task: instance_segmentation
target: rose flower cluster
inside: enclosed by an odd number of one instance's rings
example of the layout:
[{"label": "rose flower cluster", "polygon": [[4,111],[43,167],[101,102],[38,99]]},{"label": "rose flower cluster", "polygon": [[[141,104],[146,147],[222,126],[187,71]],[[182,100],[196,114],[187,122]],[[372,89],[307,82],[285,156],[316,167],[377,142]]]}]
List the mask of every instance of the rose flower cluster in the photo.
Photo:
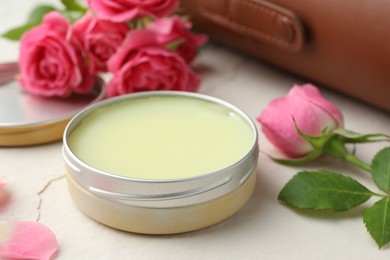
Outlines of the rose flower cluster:
[{"label": "rose flower cluster", "polygon": [[108,72],[112,74],[111,80],[107,84],[107,96],[115,96],[140,91],[159,90],[196,91],[200,83],[200,79],[189,66],[196,55],[197,50],[206,40],[206,36],[193,34],[190,30],[193,24],[173,14],[178,6],[178,0],[155,0],[145,1],[125,0],[121,1],[87,0],[88,9],[84,16],[72,24],[56,11],[48,13],[44,16],[41,24],[26,32],[21,39],[19,64],[20,70],[19,80],[23,89],[29,93],[44,96],[68,97],[73,93],[87,93],[93,88],[96,75],[101,72]]}]

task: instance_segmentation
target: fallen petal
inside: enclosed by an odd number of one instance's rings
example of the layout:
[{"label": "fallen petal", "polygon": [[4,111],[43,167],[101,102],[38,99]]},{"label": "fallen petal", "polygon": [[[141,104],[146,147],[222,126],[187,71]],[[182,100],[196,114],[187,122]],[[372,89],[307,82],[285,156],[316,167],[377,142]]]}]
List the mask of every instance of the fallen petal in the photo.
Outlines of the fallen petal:
[{"label": "fallen petal", "polygon": [[51,260],[57,251],[57,243],[56,238],[52,231],[44,225],[38,222],[22,221],[0,221],[0,259],[21,260]]},{"label": "fallen petal", "polygon": [[8,201],[10,196],[5,187],[6,185],[6,181],[4,181],[0,173],[0,207],[4,206],[7,202]]},{"label": "fallen petal", "polygon": [[3,177],[0,173],[0,190],[6,185],[6,181],[4,181]]}]

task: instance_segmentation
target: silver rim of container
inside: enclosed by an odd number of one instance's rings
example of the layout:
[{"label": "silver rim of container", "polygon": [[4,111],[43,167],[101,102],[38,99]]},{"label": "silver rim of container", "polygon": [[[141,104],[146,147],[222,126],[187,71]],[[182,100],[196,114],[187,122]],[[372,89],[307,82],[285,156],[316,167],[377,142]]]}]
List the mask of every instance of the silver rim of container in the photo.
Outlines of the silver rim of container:
[{"label": "silver rim of container", "polygon": [[[153,207],[157,208],[176,207],[191,205],[220,197],[236,189],[244,183],[254,172],[256,166],[258,154],[258,135],[255,125],[249,116],[233,105],[217,98],[197,93],[174,91],[149,91],[125,95],[101,101],[90,106],[79,112],[68,124],[65,130],[63,138],[63,156],[69,171],[73,178],[84,188],[91,193],[99,197],[115,201],[122,204],[144,207]],[[221,170],[189,178],[160,180],[132,178],[120,176],[99,170],[81,161],[71,150],[68,144],[68,138],[71,133],[90,112],[97,108],[130,99],[137,99],[155,95],[160,96],[181,96],[199,99],[214,103],[223,106],[239,115],[248,125],[251,129],[253,133],[253,144],[249,152],[235,163]]]}]

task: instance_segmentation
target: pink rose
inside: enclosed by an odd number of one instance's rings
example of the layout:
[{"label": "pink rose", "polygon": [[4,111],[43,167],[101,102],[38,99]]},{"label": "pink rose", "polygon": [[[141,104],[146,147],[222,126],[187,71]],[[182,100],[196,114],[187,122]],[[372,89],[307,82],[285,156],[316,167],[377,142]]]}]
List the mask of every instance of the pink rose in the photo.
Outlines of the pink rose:
[{"label": "pink rose", "polygon": [[21,85],[26,91],[36,95],[67,97],[73,92],[80,93],[87,93],[93,86],[93,75],[84,62],[84,58],[73,42],[71,36],[71,32],[69,22],[64,18],[54,11],[45,16],[42,24],[30,30],[22,37],[19,62],[20,70],[19,80]]},{"label": "pink rose", "polygon": [[120,0],[122,1],[114,0],[88,0],[87,3],[90,8],[96,15],[100,19],[109,20],[115,22],[128,22],[136,18],[147,16],[151,16],[159,18],[172,13],[178,6],[178,0]]},{"label": "pink rose", "polygon": [[172,17],[160,19],[153,23],[147,24],[147,29],[151,30],[157,33],[157,38],[160,43],[164,45],[177,41],[182,41],[175,50],[182,57],[189,63],[195,58],[196,54],[198,48],[207,41],[207,37],[204,35],[199,35],[193,34],[190,30],[192,26],[192,23],[184,20],[177,16]]},{"label": "pink rose", "polygon": [[114,96],[140,91],[157,90],[196,91],[200,81],[199,77],[192,71],[183,59],[175,53],[170,52],[158,43],[156,36],[153,32],[146,30],[134,30],[129,33],[122,46],[108,62],[108,70],[113,73],[113,77],[107,86],[108,96]]},{"label": "pink rose", "polygon": [[88,12],[85,16],[76,22],[73,27],[73,34],[77,39],[83,51],[87,54],[89,61],[95,65],[97,71],[107,71],[107,60],[113,55],[124,39],[130,28],[124,23],[115,23],[103,20],[99,20],[90,13]]},{"label": "pink rose", "polygon": [[293,119],[294,118],[297,126],[304,134],[312,136],[319,136],[325,128],[332,130],[343,126],[343,118],[339,109],[331,103],[323,98],[319,90],[314,86],[310,84],[306,84],[301,87],[296,85],[290,90],[287,96],[275,99],[269,105],[257,118],[262,126],[262,130],[269,141],[277,148],[286,155],[291,158],[302,157],[310,153],[313,149],[309,143],[302,139],[296,130]]}]

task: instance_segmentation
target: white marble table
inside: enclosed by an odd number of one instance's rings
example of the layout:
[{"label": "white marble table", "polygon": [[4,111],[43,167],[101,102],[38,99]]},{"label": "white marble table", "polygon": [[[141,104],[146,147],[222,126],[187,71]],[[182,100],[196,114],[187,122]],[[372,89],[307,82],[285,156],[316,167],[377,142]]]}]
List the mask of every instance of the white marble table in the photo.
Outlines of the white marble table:
[{"label": "white marble table", "polygon": [[[390,245],[379,250],[366,231],[361,218],[362,211],[372,204],[372,200],[348,212],[340,213],[300,211],[294,210],[279,203],[276,199],[279,191],[298,169],[278,165],[272,162],[263,152],[271,147],[260,131],[259,141],[261,150],[259,160],[257,185],[253,196],[245,207],[235,215],[222,223],[200,231],[176,235],[158,236],[147,236],[118,231],[95,222],[80,212],[74,205],[68,195],[60,142],[38,146],[21,148],[0,148],[0,171],[8,181],[8,191],[12,195],[7,204],[0,209],[0,220],[23,220],[38,221],[49,227],[56,235],[59,245],[59,251],[55,259],[73,260],[84,259],[277,259],[390,259]],[[209,44],[204,48],[195,62],[195,66],[201,73],[203,80],[200,92],[221,98],[234,104],[246,112],[254,119],[268,103],[271,99],[285,94],[294,83],[306,82],[276,70],[260,62],[215,44]],[[390,118],[389,114],[323,88],[323,95],[340,107],[346,119],[346,128],[365,132],[390,132]],[[26,18],[28,12],[39,1],[0,0],[0,33],[18,24]],[[369,187],[375,188],[366,174],[341,162],[330,164],[327,158],[307,167],[338,169],[357,178]],[[18,45],[0,38],[0,62],[13,61],[17,59]],[[385,144],[370,144],[359,147],[357,153],[364,161],[370,161],[375,152]]]}]

